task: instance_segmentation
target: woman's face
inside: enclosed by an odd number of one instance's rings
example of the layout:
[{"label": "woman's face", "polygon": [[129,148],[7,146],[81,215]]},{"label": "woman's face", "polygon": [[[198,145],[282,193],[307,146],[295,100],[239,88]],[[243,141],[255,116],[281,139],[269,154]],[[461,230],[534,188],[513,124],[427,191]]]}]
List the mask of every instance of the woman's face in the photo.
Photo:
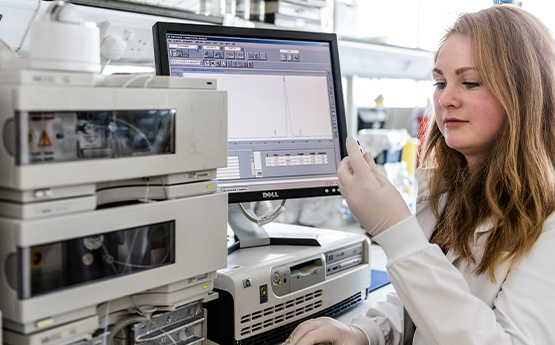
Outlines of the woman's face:
[{"label": "woman's face", "polygon": [[452,34],[445,42],[439,52],[433,73],[436,88],[434,92],[434,102],[436,121],[439,128],[443,135],[448,146],[464,155],[469,165],[489,155],[506,122],[506,115],[500,103],[489,90],[482,86],[480,78],[474,64],[470,47],[470,41],[464,36],[457,34]]}]

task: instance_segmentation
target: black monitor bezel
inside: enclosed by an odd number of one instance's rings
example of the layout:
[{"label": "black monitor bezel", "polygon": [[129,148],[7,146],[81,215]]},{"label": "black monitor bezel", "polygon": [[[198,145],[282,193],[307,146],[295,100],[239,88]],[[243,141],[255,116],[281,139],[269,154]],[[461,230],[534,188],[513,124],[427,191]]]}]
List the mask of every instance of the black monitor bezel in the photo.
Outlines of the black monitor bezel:
[{"label": "black monitor bezel", "polygon": [[[231,27],[219,25],[212,25],[164,22],[156,22],[153,27],[153,35],[155,66],[157,75],[170,75],[170,71],[166,35],[171,34],[190,34],[248,38],[255,38],[285,40],[306,41],[329,43],[331,62],[339,140],[341,159],[347,155],[345,144],[347,136],[346,117],[344,104],[337,37],[334,33],[315,32],[273,29]],[[228,203],[248,202],[278,199],[287,199],[336,195],[340,195],[339,187],[335,186],[324,186],[309,188],[295,188],[246,192],[238,192],[228,193]]]}]

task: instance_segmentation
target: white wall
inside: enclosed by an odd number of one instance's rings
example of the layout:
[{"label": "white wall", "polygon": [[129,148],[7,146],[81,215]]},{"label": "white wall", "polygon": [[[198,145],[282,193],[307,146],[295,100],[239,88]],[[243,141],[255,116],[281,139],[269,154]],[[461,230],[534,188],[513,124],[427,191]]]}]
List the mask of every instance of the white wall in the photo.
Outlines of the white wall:
[{"label": "white wall", "polygon": [[[377,37],[386,40],[389,44],[420,48],[432,51],[436,49],[438,40],[442,37],[445,30],[461,13],[477,11],[489,7],[493,4],[493,0],[466,0],[462,1],[442,0],[398,0],[394,1],[376,0],[359,0],[357,3],[359,8],[358,13],[358,19],[359,29],[357,33],[362,37]],[[553,16],[555,12],[555,3],[551,0],[518,0],[524,8],[537,16],[555,33],[555,20]]]}]

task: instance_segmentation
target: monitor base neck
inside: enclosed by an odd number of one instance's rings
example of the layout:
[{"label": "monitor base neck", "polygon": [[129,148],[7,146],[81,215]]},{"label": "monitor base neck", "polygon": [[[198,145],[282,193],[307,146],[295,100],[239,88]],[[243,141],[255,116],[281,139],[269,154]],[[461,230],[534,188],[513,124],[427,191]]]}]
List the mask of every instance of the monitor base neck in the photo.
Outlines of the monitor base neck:
[{"label": "monitor base neck", "polygon": [[[242,212],[237,204],[229,204],[228,209],[228,223],[236,237],[236,241],[228,244],[228,254],[240,248],[244,248],[269,245],[304,245],[321,246],[316,234],[294,234],[277,232],[273,231],[269,233],[261,226],[249,220]],[[253,203],[244,208],[247,208],[252,214]]]}]

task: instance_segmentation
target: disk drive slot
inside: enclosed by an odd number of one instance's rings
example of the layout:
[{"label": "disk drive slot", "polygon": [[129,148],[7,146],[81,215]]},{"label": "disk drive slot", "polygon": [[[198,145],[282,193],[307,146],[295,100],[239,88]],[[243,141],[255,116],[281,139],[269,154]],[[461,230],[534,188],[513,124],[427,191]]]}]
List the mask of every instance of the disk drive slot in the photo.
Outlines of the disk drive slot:
[{"label": "disk drive slot", "polygon": [[325,280],[325,268],[324,261],[321,257],[313,260],[308,261],[295,265],[290,268],[291,274],[290,291],[292,292],[297,291],[303,288],[315,285],[316,284]]},{"label": "disk drive slot", "polygon": [[327,266],[326,267],[327,274],[329,275],[340,272],[351,267],[358,265],[363,263],[363,244],[362,243],[339,249],[325,254]]},{"label": "disk drive slot", "polygon": [[362,256],[358,256],[360,257],[350,258],[345,260],[334,264],[330,265],[327,266],[327,274],[329,275],[340,272],[348,268],[355,266],[363,262]]}]

